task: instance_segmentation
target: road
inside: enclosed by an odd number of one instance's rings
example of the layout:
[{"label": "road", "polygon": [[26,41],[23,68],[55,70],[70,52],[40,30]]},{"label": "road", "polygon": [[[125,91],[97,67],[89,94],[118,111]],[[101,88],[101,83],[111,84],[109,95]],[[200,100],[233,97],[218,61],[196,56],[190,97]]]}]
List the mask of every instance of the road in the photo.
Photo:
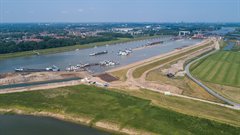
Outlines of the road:
[{"label": "road", "polygon": [[235,102],[231,101],[228,99],[222,96],[216,92],[205,85],[201,82],[195,78],[193,76],[190,72],[189,67],[190,69],[191,64],[195,63],[195,62],[208,56],[212,54],[217,52],[219,50],[214,50],[216,51],[213,51],[193,61],[187,64],[185,68],[186,74],[188,77],[196,83],[203,88],[209,93],[219,99],[231,105],[235,108],[240,109],[240,104],[239,104]]}]

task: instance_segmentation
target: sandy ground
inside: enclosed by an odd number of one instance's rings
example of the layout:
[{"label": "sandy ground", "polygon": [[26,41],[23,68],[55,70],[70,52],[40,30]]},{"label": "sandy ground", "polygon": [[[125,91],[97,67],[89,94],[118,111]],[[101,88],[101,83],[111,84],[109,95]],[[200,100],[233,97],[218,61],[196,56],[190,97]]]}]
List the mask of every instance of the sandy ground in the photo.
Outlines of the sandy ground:
[{"label": "sandy ground", "polygon": [[64,79],[78,77],[82,78],[89,75],[88,74],[87,72],[66,72],[62,71],[60,72],[44,72],[26,73],[11,73],[1,74],[0,83],[0,85],[16,84],[21,83],[27,83],[32,82],[45,81],[61,79]]},{"label": "sandy ground", "polygon": [[82,84],[84,83],[79,80],[75,80],[77,81],[71,81],[63,82],[53,83],[49,84],[39,85],[27,87],[21,87],[8,89],[0,90],[0,94],[12,93],[21,92],[28,91],[43,90],[56,88],[68,86],[72,86]]},{"label": "sandy ground", "polygon": [[[37,73],[29,73],[25,74],[21,73],[10,73],[3,75],[1,75],[5,78],[0,78],[0,85],[16,84],[23,83],[27,83],[43,81],[47,81],[54,80],[72,78],[77,77],[81,78],[90,77],[92,76],[88,73],[86,72],[39,72]],[[61,82],[46,84],[30,86],[26,87],[22,87],[5,89],[0,90],[0,94],[2,94],[18,92],[30,91],[39,90],[49,89],[76,85],[82,84],[84,83],[80,81],[82,80],[74,80],[70,81]],[[26,79],[21,79],[24,78]]]}]

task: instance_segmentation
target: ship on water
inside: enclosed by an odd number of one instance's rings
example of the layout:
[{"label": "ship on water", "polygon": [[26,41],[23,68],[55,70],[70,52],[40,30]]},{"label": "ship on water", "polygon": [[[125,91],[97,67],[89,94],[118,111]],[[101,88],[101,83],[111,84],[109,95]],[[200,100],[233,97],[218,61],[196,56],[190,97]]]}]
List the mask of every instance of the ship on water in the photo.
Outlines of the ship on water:
[{"label": "ship on water", "polygon": [[157,41],[155,42],[148,43],[147,45],[144,46],[151,46],[164,43],[164,41]]},{"label": "ship on water", "polygon": [[126,56],[130,54],[131,52],[132,54],[132,50],[130,49],[125,49],[124,51],[120,50],[118,53],[118,55],[122,56]]},{"label": "ship on water", "polygon": [[103,51],[99,52],[96,52],[89,54],[89,56],[93,56],[106,54],[109,52],[107,51]]},{"label": "ship on water", "polygon": [[42,69],[26,68],[21,67],[19,68],[15,68],[15,72],[56,72],[61,70],[56,66],[54,65],[51,67],[49,67]]}]

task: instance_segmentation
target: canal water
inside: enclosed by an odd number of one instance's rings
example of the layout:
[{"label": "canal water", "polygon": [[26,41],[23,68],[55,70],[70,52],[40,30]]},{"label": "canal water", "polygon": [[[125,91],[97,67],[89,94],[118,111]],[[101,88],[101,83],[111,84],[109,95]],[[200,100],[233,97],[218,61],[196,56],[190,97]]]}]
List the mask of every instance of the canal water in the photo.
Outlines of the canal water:
[{"label": "canal water", "polygon": [[[116,67],[122,66],[146,59],[161,54],[169,52],[177,48],[185,46],[194,45],[202,40],[184,39],[172,41],[170,36],[166,36],[159,38],[137,41],[129,42],[125,43],[121,43],[114,45],[109,45],[98,47],[91,48],[72,51],[54,54],[36,56],[24,57],[15,58],[3,60],[0,60],[0,73],[13,72],[15,68],[21,67],[28,68],[45,68],[54,65],[58,66],[61,70],[65,70],[69,65],[73,65],[91,63],[97,63],[101,61],[108,60],[112,60],[121,64],[113,67],[105,67],[95,66],[88,69],[94,73],[100,73]],[[134,49],[142,46],[152,42],[156,42],[157,41],[165,41],[164,43],[150,47],[142,49]],[[134,50],[131,54],[127,56],[120,56],[117,54],[119,50],[125,50],[130,48]],[[104,51],[107,50],[108,52],[107,54],[95,56],[89,56],[89,54],[95,52]]]},{"label": "canal water", "polygon": [[37,117],[33,116],[17,115],[0,115],[0,135],[108,135],[110,134],[103,131],[89,127],[81,125],[63,121],[47,117]]}]

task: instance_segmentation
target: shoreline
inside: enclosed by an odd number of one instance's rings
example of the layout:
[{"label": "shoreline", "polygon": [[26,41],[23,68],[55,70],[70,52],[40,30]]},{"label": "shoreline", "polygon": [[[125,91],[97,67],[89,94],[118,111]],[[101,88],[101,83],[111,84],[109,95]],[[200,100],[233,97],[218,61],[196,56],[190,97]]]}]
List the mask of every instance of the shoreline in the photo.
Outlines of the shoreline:
[{"label": "shoreline", "polygon": [[94,119],[93,118],[87,117],[75,117],[70,115],[57,113],[49,112],[44,112],[46,111],[40,112],[30,112],[22,110],[16,109],[1,109],[0,107],[0,115],[23,115],[37,117],[47,117],[59,120],[65,122],[72,123],[76,124],[80,126],[87,126],[88,128],[92,128],[96,129],[100,131],[104,131],[108,133],[127,134],[132,134],[139,135],[141,134],[152,135],[156,133],[153,133],[142,130],[140,130],[132,128],[121,128],[121,125],[108,121],[99,121],[93,124],[93,123],[90,122]]}]

